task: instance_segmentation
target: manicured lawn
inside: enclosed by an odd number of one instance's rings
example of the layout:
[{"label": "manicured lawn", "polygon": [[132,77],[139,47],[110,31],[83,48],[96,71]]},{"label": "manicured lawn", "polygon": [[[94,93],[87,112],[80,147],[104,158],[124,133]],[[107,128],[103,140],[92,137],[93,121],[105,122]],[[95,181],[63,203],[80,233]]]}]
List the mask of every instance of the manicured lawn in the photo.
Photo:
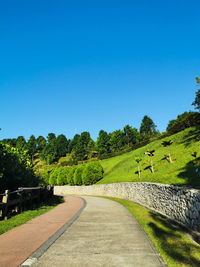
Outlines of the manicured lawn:
[{"label": "manicured lawn", "polygon": [[[188,129],[166,138],[159,140],[157,140],[145,146],[125,154],[104,160],[100,161],[105,171],[103,179],[98,182],[100,184],[104,184],[122,182],[149,182],[169,184],[189,185],[200,186],[200,178],[195,171],[195,169],[193,162],[194,158],[192,155],[194,151],[198,152],[198,157],[200,157],[200,131],[195,128],[188,128]],[[165,140],[172,140],[173,143],[170,147],[173,163],[169,163],[163,156],[168,154],[168,149],[160,144]],[[155,154],[153,158],[155,173],[152,175],[150,168],[150,161],[148,156],[143,153],[148,150],[155,150]],[[135,160],[136,155],[142,157],[141,168],[141,178],[138,178],[137,169],[137,164]]]},{"label": "manicured lawn", "polygon": [[49,211],[59,204],[63,202],[63,198],[61,197],[55,197],[55,196],[51,199],[50,199],[47,201],[41,206],[33,210],[29,210],[25,211],[20,214],[14,216],[7,220],[1,221],[0,222],[0,234],[2,234],[18,226],[23,224],[32,219]]},{"label": "manicured lawn", "polygon": [[145,231],[164,260],[170,267],[176,266],[193,266],[197,267],[200,266],[200,245],[196,244],[193,240],[186,236],[186,234],[180,231],[178,227],[171,224],[168,220],[163,217],[156,214],[130,201],[114,198],[106,197],[112,200],[116,201],[120,203],[127,208],[136,219]]}]

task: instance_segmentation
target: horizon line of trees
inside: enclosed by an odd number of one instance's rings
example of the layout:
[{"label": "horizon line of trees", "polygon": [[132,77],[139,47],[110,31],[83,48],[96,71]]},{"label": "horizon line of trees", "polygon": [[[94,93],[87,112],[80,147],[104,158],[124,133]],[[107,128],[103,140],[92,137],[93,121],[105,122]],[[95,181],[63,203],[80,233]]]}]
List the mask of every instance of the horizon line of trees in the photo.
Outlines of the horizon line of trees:
[{"label": "horizon line of trees", "polygon": [[37,138],[32,134],[27,141],[22,135],[16,138],[10,139],[3,139],[1,142],[9,145],[16,148],[20,152],[27,151],[29,155],[32,163],[37,152],[41,160],[45,160],[49,164],[57,161],[68,154],[70,154],[69,161],[76,164],[78,161],[82,161],[104,155],[107,155],[114,152],[118,152],[131,147],[136,144],[145,141],[149,140],[150,138],[159,136],[160,132],[156,130],[156,126],[152,119],[146,115],[145,115],[142,120],[139,132],[138,129],[129,125],[124,126],[123,130],[119,129],[109,133],[103,130],[100,130],[96,142],[91,138],[90,133],[86,131],[79,134],[75,134],[71,140],[66,138],[67,137],[63,134],[56,136],[55,133],[49,133],[46,138],[42,136],[38,136]]},{"label": "horizon line of trees", "polygon": [[[37,152],[40,158],[50,164],[57,161],[68,154],[70,154],[70,160],[72,165],[77,163],[78,161],[82,161],[97,157],[103,158],[102,155],[106,155],[124,150],[124,151],[128,148],[132,148],[137,144],[149,140],[154,137],[163,137],[180,131],[192,126],[200,126],[200,89],[196,93],[195,100],[192,104],[199,112],[195,112],[191,111],[178,115],[176,119],[170,120],[166,129],[166,132],[161,135],[152,119],[149,116],[145,115],[142,120],[139,132],[138,129],[129,125],[124,126],[123,130],[119,129],[109,133],[103,130],[100,130],[96,142],[91,138],[90,133],[86,131],[79,134],[74,135],[73,139],[67,139],[65,135],[61,134],[57,136],[53,133],[49,133],[46,138],[42,136],[37,137],[31,135],[27,142],[23,136],[11,139],[3,139],[1,142],[5,144],[9,144],[11,147],[15,147],[19,152],[27,151],[32,163]],[[195,77],[197,86],[200,86],[200,78]]]}]

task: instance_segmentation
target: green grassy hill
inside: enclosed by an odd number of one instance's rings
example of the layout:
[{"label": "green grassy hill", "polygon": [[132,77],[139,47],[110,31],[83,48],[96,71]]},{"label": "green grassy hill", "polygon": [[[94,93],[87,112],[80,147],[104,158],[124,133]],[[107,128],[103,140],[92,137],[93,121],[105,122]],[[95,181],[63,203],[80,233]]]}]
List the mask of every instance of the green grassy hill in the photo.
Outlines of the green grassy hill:
[{"label": "green grassy hill", "polygon": [[[189,185],[200,186],[200,176],[196,172],[196,168],[194,164],[194,158],[191,154],[195,151],[198,151],[197,157],[200,162],[200,130],[195,128],[189,128],[185,130],[169,137],[157,140],[143,147],[125,154],[104,160],[100,161],[105,171],[103,179],[98,182],[100,184],[123,182],[151,182],[169,184]],[[162,146],[161,142],[165,140],[171,140],[174,142],[170,147],[173,163],[169,163],[163,156],[168,154],[168,149]],[[151,173],[149,156],[148,156],[143,153],[148,150],[155,150],[155,154],[153,158],[155,173]],[[135,160],[136,155],[142,157],[141,166],[141,178],[138,177],[137,168],[137,164]]]}]

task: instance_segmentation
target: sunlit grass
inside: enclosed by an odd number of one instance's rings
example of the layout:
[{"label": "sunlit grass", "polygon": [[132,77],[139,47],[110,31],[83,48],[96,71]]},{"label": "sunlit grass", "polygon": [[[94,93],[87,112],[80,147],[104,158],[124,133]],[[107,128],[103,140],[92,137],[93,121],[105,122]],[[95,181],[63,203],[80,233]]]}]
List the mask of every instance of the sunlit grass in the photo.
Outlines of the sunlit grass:
[{"label": "sunlit grass", "polygon": [[[192,161],[194,159],[191,154],[195,151],[199,152],[200,157],[200,142],[198,138],[200,131],[195,128],[188,128],[188,129],[166,138],[159,140],[157,140],[145,146],[125,154],[104,160],[100,161],[105,171],[103,179],[97,182],[107,184],[107,183],[126,182],[151,182],[168,184],[191,185],[200,185],[200,178],[195,171]],[[162,146],[161,144],[163,140],[171,140],[174,142],[170,147],[173,163],[169,163],[163,156],[168,154],[168,149]],[[155,150],[155,154],[153,158],[155,172],[153,175],[150,169],[149,157],[143,153],[148,150]],[[135,160],[136,155],[142,157],[141,168],[141,179],[138,178],[137,169],[137,164]]]}]

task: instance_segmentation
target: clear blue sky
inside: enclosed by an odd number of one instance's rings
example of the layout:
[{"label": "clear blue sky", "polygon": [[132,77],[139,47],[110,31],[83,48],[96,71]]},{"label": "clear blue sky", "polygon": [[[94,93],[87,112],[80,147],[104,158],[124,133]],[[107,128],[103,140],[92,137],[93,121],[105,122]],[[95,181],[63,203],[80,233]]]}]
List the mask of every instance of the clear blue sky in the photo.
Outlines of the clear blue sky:
[{"label": "clear blue sky", "polygon": [[64,133],[68,138],[72,138],[74,134],[89,131],[95,140],[101,128],[109,132],[122,128],[127,124],[139,128],[143,115],[150,115],[160,131],[164,131],[169,121],[184,111],[193,110],[192,104],[197,90],[195,82],[195,77],[200,75],[200,0],[194,0],[105,0],[78,1],[60,0],[23,0],[5,1],[0,1],[0,128],[1,126],[0,139],[12,138],[22,135],[29,139],[30,134],[47,136],[50,131],[57,134]]}]

